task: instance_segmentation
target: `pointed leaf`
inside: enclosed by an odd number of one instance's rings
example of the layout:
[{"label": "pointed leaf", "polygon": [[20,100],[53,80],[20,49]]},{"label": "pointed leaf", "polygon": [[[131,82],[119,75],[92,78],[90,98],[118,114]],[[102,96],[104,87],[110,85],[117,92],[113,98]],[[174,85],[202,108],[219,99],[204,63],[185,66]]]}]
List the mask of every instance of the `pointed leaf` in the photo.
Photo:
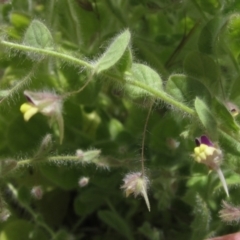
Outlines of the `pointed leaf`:
[{"label": "pointed leaf", "polygon": [[[126,83],[127,83],[132,80],[134,81],[138,81],[147,85],[148,86],[153,88],[157,90],[163,90],[162,84],[162,80],[158,73],[146,65],[137,63],[133,63],[131,71],[130,73],[126,78]],[[135,98],[144,96],[149,95],[149,92],[143,89],[136,86],[133,86],[129,84],[126,84],[125,89],[132,98]]]},{"label": "pointed leaf", "polygon": [[120,59],[123,55],[126,49],[129,44],[131,36],[129,30],[126,30],[115,38],[104,53],[102,55],[94,64],[95,70],[98,74],[99,73],[103,71],[108,69],[116,64]]},{"label": "pointed leaf", "polygon": [[182,102],[188,102],[193,100],[197,97],[201,97],[207,101],[210,99],[210,94],[206,87],[201,83],[192,78],[182,74],[174,74],[169,77],[169,78],[166,85],[166,91],[171,95],[178,100]]},{"label": "pointed leaf", "polygon": [[24,36],[23,43],[23,44],[34,47],[38,48],[51,49],[53,48],[53,39],[51,34],[47,27],[41,22],[37,20],[33,20],[29,27],[28,28]]},{"label": "pointed leaf", "polygon": [[216,64],[212,58],[205,54],[195,51],[194,51],[187,55],[185,59],[184,64],[184,69],[186,73],[195,78],[199,81],[203,83],[213,95],[214,95],[218,94],[219,90],[219,85],[218,83],[219,79],[219,75],[218,68]]},{"label": "pointed leaf", "polygon": [[196,202],[194,210],[194,214],[195,216],[194,220],[191,225],[193,231],[192,234],[192,239],[196,240],[200,240],[204,239],[204,235],[205,237],[208,232],[210,227],[211,215],[211,213],[208,207],[206,202],[199,196],[201,195],[197,195],[196,198]]},{"label": "pointed leaf", "polygon": [[222,17],[216,17],[210,20],[203,28],[200,34],[198,43],[199,49],[202,52],[208,54],[213,54],[219,40],[219,35],[223,29],[223,28],[227,21],[227,19],[228,18],[220,16]]},{"label": "pointed leaf", "polygon": [[219,130],[220,138],[220,142],[221,146],[225,149],[225,151],[235,155],[240,156],[240,139],[236,136],[232,136],[229,134],[223,131]]},{"label": "pointed leaf", "polygon": [[217,130],[217,125],[216,121],[207,105],[200,99],[197,97],[195,101],[195,108],[200,120],[205,128],[206,128],[208,132],[211,136],[212,138],[216,138]]}]

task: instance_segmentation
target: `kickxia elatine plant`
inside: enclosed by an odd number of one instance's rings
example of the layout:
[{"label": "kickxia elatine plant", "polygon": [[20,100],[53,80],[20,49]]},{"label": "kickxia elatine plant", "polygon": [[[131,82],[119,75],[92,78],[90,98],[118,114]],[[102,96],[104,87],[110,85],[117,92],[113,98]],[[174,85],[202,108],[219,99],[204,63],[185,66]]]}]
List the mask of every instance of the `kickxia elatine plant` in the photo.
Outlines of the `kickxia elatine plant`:
[{"label": "kickxia elatine plant", "polygon": [[41,240],[90,239],[187,240],[215,239],[219,236],[226,240],[239,235],[240,151],[240,119],[239,115],[240,97],[240,5],[238,0],[139,0],[105,0],[22,1],[18,0],[0,1],[0,110],[0,132],[2,139],[0,146],[0,172],[1,176],[0,203],[0,239],[7,240],[32,239]]}]

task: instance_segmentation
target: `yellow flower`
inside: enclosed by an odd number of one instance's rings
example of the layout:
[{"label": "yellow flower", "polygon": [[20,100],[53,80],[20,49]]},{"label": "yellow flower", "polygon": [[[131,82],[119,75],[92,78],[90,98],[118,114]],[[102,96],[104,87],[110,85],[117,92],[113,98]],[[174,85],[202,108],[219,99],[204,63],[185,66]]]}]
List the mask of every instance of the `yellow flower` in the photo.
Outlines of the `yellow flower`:
[{"label": "yellow flower", "polygon": [[227,196],[229,196],[227,184],[223,174],[220,168],[221,162],[222,164],[223,155],[221,149],[217,147],[215,147],[213,143],[206,136],[202,136],[200,137],[195,140],[197,147],[194,148],[194,152],[193,157],[196,162],[204,164],[210,168],[211,170],[215,170],[217,173],[219,177]]},{"label": "yellow flower", "polygon": [[25,103],[21,105],[20,110],[23,114],[24,116],[24,120],[27,121],[34,115],[39,111],[39,109],[33,105],[29,103]]},{"label": "yellow flower", "polygon": [[52,92],[38,92],[24,91],[24,94],[28,101],[28,102],[21,105],[20,110],[23,114],[24,118],[25,121],[29,121],[29,119],[37,113],[39,112],[44,115],[48,117],[49,117],[50,123],[51,125],[55,120],[57,123],[59,128],[60,142],[61,143],[62,143],[64,131],[64,126],[62,114],[62,97]]}]

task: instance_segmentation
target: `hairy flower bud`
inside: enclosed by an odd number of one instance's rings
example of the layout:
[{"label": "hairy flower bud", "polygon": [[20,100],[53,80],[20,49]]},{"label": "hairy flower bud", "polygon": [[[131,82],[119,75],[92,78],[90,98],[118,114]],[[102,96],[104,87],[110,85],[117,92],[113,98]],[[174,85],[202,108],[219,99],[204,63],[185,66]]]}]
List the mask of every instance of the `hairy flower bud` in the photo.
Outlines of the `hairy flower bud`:
[{"label": "hairy flower bud", "polygon": [[145,176],[143,176],[141,172],[136,172],[132,173],[127,173],[123,180],[124,184],[120,187],[124,190],[127,198],[130,194],[134,194],[135,197],[139,195],[142,195],[145,201],[149,211],[150,211],[150,206],[147,194],[147,190],[149,186],[149,179]]},{"label": "hairy flower bud", "polygon": [[228,109],[231,113],[233,117],[236,117],[239,113],[239,109],[235,104],[231,102],[227,102],[226,105]]},{"label": "hairy flower bud", "polygon": [[236,207],[231,205],[225,201],[224,200],[222,204],[222,208],[219,212],[219,215],[222,221],[225,222],[229,223],[236,222],[238,223],[240,220],[240,207]]},{"label": "hairy flower bud", "polygon": [[32,196],[36,199],[39,200],[41,200],[43,195],[43,190],[41,186],[34,186],[31,191]]},{"label": "hairy flower bud", "polygon": [[80,187],[84,187],[88,185],[89,181],[89,177],[81,177],[78,182],[78,184]]}]

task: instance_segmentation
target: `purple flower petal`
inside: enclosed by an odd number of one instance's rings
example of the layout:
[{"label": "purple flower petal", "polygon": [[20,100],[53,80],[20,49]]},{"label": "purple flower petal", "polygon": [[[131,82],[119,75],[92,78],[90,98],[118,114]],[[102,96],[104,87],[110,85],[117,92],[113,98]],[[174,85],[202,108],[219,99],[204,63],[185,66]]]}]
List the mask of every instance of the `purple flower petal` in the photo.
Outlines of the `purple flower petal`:
[{"label": "purple flower petal", "polygon": [[199,145],[204,144],[208,146],[214,146],[212,142],[211,142],[207,136],[203,135],[200,137],[195,139],[196,146],[201,146]]},{"label": "purple flower petal", "polygon": [[207,136],[204,135],[200,137],[201,141],[201,144],[204,144],[208,146],[215,146],[213,144]]}]

